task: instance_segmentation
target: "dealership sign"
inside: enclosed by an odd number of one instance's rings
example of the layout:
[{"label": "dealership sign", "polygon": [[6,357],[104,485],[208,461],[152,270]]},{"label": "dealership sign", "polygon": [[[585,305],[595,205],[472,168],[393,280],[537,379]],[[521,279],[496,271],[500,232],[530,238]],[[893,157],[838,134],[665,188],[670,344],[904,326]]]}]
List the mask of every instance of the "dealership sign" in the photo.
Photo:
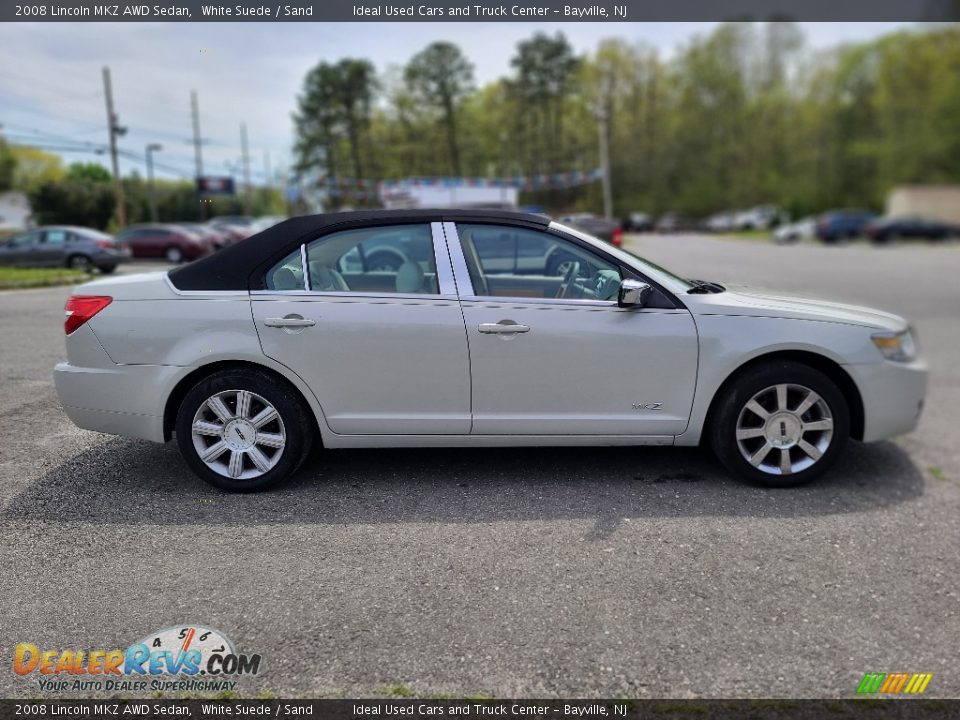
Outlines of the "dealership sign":
[{"label": "dealership sign", "polygon": [[197,179],[198,192],[203,195],[234,195],[235,191],[234,181],[232,177],[226,176],[202,176]]}]

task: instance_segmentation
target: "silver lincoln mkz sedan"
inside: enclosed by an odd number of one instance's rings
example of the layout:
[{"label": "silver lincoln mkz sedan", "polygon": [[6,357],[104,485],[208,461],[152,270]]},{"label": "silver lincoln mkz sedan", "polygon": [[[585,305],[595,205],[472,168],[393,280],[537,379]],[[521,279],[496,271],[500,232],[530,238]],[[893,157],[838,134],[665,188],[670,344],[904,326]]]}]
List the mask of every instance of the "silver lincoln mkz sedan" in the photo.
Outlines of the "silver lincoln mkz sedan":
[{"label": "silver lincoln mkz sedan", "polygon": [[926,370],[907,322],[884,312],[687,279],[542,216],[496,211],[417,210],[346,213],[292,218],[206,258],[173,270],[100,280],[79,286],[66,305],[67,361],[55,369],[56,388],[67,415],[81,428],[161,442],[175,436],[184,458],[200,477],[226,491],[261,490],[294,473],[316,441],[326,449],[393,446],[694,445],[707,441],[730,472],[763,486],[794,486],[816,478],[835,462],[849,436],[868,442],[908,432],[917,424],[926,388]]}]

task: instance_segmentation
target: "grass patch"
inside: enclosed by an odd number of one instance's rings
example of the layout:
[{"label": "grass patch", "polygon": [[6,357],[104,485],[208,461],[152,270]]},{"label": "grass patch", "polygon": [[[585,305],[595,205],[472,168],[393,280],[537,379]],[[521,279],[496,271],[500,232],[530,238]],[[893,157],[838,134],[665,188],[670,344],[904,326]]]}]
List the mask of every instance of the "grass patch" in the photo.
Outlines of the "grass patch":
[{"label": "grass patch", "polygon": [[381,688],[382,694],[388,697],[407,698],[414,697],[415,695],[414,691],[408,686],[404,684],[393,684]]},{"label": "grass patch", "polygon": [[734,240],[755,240],[772,241],[772,230],[743,230],[741,231],[736,231],[713,233],[715,237]]},{"label": "grass patch", "polygon": [[81,271],[65,268],[28,268],[0,267],[0,289],[21,289],[80,283],[90,279],[89,275]]},{"label": "grass patch", "polygon": [[928,467],[929,474],[935,479],[941,481],[946,481],[947,479],[941,468],[937,466],[932,466]]}]

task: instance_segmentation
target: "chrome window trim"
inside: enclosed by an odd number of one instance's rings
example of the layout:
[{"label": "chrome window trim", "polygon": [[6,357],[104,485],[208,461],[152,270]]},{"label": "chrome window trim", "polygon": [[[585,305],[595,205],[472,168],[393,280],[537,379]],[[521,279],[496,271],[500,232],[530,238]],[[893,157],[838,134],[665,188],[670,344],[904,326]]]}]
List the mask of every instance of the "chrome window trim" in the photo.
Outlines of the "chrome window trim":
[{"label": "chrome window trim", "polygon": [[287,290],[280,291],[276,290],[255,290],[250,292],[251,296],[261,298],[268,296],[316,298],[370,299],[380,300],[401,299],[412,300],[441,300],[449,302],[457,302],[460,298],[455,294],[389,293],[369,293],[363,292]]},{"label": "chrome window trim", "polygon": [[[461,242],[455,222],[444,222],[443,224],[452,261],[458,289],[463,288],[459,293],[461,301],[466,302],[505,305],[519,305],[554,304],[567,307],[576,306],[592,307],[596,308],[605,307],[618,308],[618,303],[614,301],[607,301],[583,299],[540,298],[505,296],[481,296],[475,295]],[[611,262],[610,258],[606,256],[601,256]],[[547,231],[538,231],[548,235]],[[466,279],[462,283],[461,278]]]},{"label": "chrome window trim", "polygon": [[455,279],[451,260],[442,223],[438,222],[430,222],[431,228],[439,293],[441,297],[445,295],[457,296],[457,285]]},{"label": "chrome window trim", "polygon": [[539,298],[504,296],[470,296],[468,297],[461,297],[461,301],[468,302],[499,305],[540,305],[544,304],[566,306],[576,305],[590,307],[618,307],[618,303],[614,301],[607,301],[583,299]]},{"label": "chrome window trim", "polygon": [[461,298],[466,299],[474,296],[474,292],[462,246],[455,222],[443,222],[442,225],[453,270],[456,287],[456,291]]},{"label": "chrome window trim", "polygon": [[[437,272],[439,293],[374,293],[355,291],[313,291],[310,287],[308,267],[308,245],[324,240],[343,231],[338,230],[312,239],[301,244],[301,261],[304,278],[304,289],[279,291],[267,289],[250,291],[251,296],[277,295],[286,296],[334,297],[387,299],[394,298],[406,299],[459,300],[452,274],[443,270],[441,259],[447,257],[445,244],[440,234],[440,223],[431,222],[431,235]],[[424,225],[429,223],[416,223]],[[442,275],[446,272],[446,278]]]},{"label": "chrome window trim", "polygon": [[240,290],[200,290],[182,291],[175,286],[170,279],[168,273],[164,273],[164,279],[169,289],[179,296],[188,297],[240,297],[249,298],[250,291]]},{"label": "chrome window trim", "polygon": [[306,243],[302,243],[300,247],[301,264],[302,268],[304,286],[304,290],[308,292],[311,290],[307,257]]}]

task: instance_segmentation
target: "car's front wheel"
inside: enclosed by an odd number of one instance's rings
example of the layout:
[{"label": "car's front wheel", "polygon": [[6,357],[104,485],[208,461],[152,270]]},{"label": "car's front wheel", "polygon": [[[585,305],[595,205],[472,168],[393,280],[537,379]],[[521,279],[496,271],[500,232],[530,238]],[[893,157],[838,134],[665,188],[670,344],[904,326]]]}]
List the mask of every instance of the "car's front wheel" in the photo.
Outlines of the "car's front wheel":
[{"label": "car's front wheel", "polygon": [[184,258],[184,254],[180,248],[175,246],[169,246],[164,253],[164,257],[169,263],[178,264],[182,262]]},{"label": "car's front wheel", "polygon": [[225,491],[244,492],[263,490],[283,480],[295,472],[309,452],[313,440],[314,424],[304,403],[294,389],[257,370],[223,370],[202,380],[186,394],[177,413],[175,430],[180,451],[194,472],[207,482]]},{"label": "car's front wheel", "polygon": [[718,399],[717,411],[709,429],[710,444],[722,463],[733,473],[753,483],[771,487],[793,487],[812,481],[831,467],[841,452],[849,434],[850,424],[849,410],[843,394],[831,379],[819,371],[800,363],[784,361],[756,367],[742,374],[729,385]]}]

